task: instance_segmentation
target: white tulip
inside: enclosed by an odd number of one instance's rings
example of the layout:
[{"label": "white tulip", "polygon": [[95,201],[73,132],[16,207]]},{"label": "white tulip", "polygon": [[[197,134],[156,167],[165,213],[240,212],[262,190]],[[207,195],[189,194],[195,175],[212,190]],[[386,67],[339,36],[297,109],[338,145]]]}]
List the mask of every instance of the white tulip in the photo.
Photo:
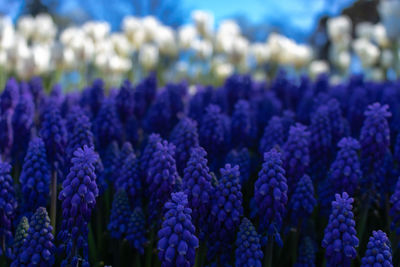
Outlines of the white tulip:
[{"label": "white tulip", "polygon": [[351,61],[351,56],[349,52],[347,51],[342,51],[338,53],[337,56],[336,62],[338,67],[343,70],[347,70],[349,68]]},{"label": "white tulip", "polygon": [[51,55],[51,50],[49,46],[47,45],[37,44],[32,47],[32,54],[35,74],[38,75],[46,72],[49,71],[50,67]]},{"label": "white tulip", "polygon": [[368,76],[373,80],[377,81],[381,81],[384,80],[385,76],[385,75],[382,69],[380,68],[372,68],[370,71]]},{"label": "white tulip", "polygon": [[374,25],[372,35],[373,39],[380,47],[387,48],[390,46],[390,41],[387,35],[387,33],[385,27],[384,28],[383,24],[377,23],[379,24]]},{"label": "white tulip", "polygon": [[144,28],[143,27],[142,22],[139,18],[131,16],[128,16],[124,18],[123,23],[123,29],[124,33],[133,47],[137,49],[139,49],[141,45],[146,42],[146,32]]},{"label": "white tulip", "polygon": [[225,79],[232,74],[233,74],[234,70],[234,68],[231,64],[227,63],[220,63],[222,64],[217,64],[214,68],[214,74],[215,74],[217,78],[221,79]]},{"label": "white tulip", "polygon": [[196,39],[192,44],[192,48],[194,51],[197,57],[202,58],[200,59],[205,59],[209,58],[212,55],[213,51],[212,43],[206,40],[202,40]]},{"label": "white tulip", "polygon": [[144,69],[149,70],[155,68],[158,62],[159,54],[158,48],[154,45],[150,44],[145,44],[140,48],[139,53],[139,62],[143,67]]},{"label": "white tulip", "polygon": [[378,61],[380,53],[379,49],[373,44],[367,40],[362,38],[358,38],[360,39],[356,39],[353,43],[353,48],[355,52],[359,57],[364,67],[370,67],[376,63]]},{"label": "white tulip", "polygon": [[232,62],[236,64],[242,63],[246,58],[248,53],[249,48],[249,44],[248,40],[243,37],[239,36],[238,37],[237,36],[232,44],[232,48],[230,52],[229,56]]},{"label": "white tulip", "polygon": [[349,35],[351,33],[352,23],[349,17],[343,15],[338,17],[333,18],[329,18],[327,22],[327,31],[330,38],[333,42],[340,42],[341,38],[345,35]]},{"label": "white tulip", "polygon": [[356,36],[359,38],[371,39],[373,35],[373,24],[370,22],[360,22],[362,23],[358,23],[355,28]]},{"label": "white tulip", "polygon": [[253,43],[250,48],[250,52],[253,56],[255,59],[257,64],[260,65],[264,64],[265,63],[269,60],[270,56],[270,52],[269,48],[266,44],[262,43]]},{"label": "white tulip", "polygon": [[35,73],[35,66],[33,58],[32,52],[27,46],[27,49],[20,49],[20,51],[20,52],[24,51],[23,52],[18,54],[16,59],[15,70],[17,74],[18,77],[22,79],[28,79],[34,75]]},{"label": "white tulip", "polygon": [[44,43],[52,43],[57,33],[57,27],[53,21],[53,20],[49,14],[42,13],[42,14],[37,15],[35,18],[35,26],[32,38],[35,42]]},{"label": "white tulip", "polygon": [[3,69],[4,68],[8,69],[9,62],[8,61],[8,55],[6,51],[4,50],[0,50],[0,65]]},{"label": "white tulip", "polygon": [[312,59],[313,53],[311,47],[310,47],[306,45],[296,45],[294,52],[293,64],[296,68],[300,68],[303,67],[309,63]]},{"label": "white tulip", "polygon": [[286,48],[292,46],[291,41],[287,38],[286,37],[274,32],[268,36],[267,43],[268,48],[269,46],[271,62],[272,61],[278,63],[282,61],[281,58],[285,56],[285,52]]},{"label": "white tulip", "polygon": [[329,71],[329,66],[327,62],[322,60],[314,60],[316,61],[312,61],[309,67],[309,73],[312,78],[314,78],[321,74],[330,72]]},{"label": "white tulip", "polygon": [[223,33],[218,33],[215,38],[215,47],[216,51],[222,53],[227,54],[231,53],[233,45],[233,43],[235,39],[235,37],[231,35]]},{"label": "white tulip", "polygon": [[62,56],[62,64],[64,68],[69,69],[69,70],[77,67],[78,66],[78,62],[77,57],[73,49],[69,47],[67,47],[63,49]]},{"label": "white tulip", "polygon": [[196,39],[197,35],[196,29],[191,25],[186,25],[182,27],[181,27],[178,32],[178,36],[179,44],[180,48],[181,48],[185,50],[190,48],[192,42]]},{"label": "white tulip", "polygon": [[119,56],[126,57],[130,56],[133,50],[133,48],[129,42],[126,36],[120,33],[113,33],[110,37],[110,42],[112,45],[114,49],[114,50]]},{"label": "white tulip", "polygon": [[218,34],[228,34],[232,36],[237,36],[241,34],[241,30],[238,24],[233,20],[226,20],[222,21],[218,29],[217,35]]},{"label": "white tulip", "polygon": [[381,56],[380,63],[382,67],[387,68],[391,67],[394,61],[394,56],[392,51],[387,49],[386,49],[381,52]]},{"label": "white tulip", "polygon": [[158,28],[160,27],[160,23],[159,22],[155,17],[151,16],[145,16],[141,21],[142,26],[146,35],[146,39],[149,43],[150,42],[155,40],[157,36],[156,36],[158,32]]},{"label": "white tulip", "polygon": [[0,48],[1,50],[6,49],[8,49],[12,47],[14,42],[14,38],[15,34],[13,25],[11,19],[8,17],[0,17]]},{"label": "white tulip", "polygon": [[109,58],[108,67],[111,73],[118,74],[120,74],[125,73],[131,69],[132,65],[132,63],[130,59],[119,56],[114,54]]},{"label": "white tulip", "polygon": [[177,48],[178,49],[175,38],[174,31],[169,27],[164,26],[160,26],[157,31],[157,33],[155,36],[155,42],[158,46],[160,53],[164,55],[171,56],[175,56],[178,52]]},{"label": "white tulip", "polygon": [[33,36],[35,29],[35,20],[32,16],[28,15],[24,16],[23,16],[18,19],[17,26],[18,33],[24,36],[24,38],[29,39]]},{"label": "white tulip", "polygon": [[196,10],[192,12],[192,18],[195,23],[198,33],[204,37],[210,37],[212,34],[212,30],[214,23],[214,18],[212,14],[208,12],[200,10]]},{"label": "white tulip", "polygon": [[82,29],[85,33],[85,34],[91,38],[94,43],[95,43],[104,39],[108,36],[110,32],[110,28],[111,28],[109,23],[104,21],[89,21],[84,24],[83,23]]},{"label": "white tulip", "polygon": [[60,41],[63,45],[68,46],[69,46],[76,35],[83,35],[83,33],[81,29],[76,27],[69,27],[67,28],[61,32],[60,37]]}]

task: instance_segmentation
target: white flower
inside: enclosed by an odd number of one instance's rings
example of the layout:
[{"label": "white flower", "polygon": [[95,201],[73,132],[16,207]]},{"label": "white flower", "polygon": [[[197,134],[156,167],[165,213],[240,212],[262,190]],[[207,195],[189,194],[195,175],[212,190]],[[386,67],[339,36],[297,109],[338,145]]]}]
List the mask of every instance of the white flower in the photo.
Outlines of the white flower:
[{"label": "white flower", "polygon": [[258,65],[261,65],[265,63],[269,60],[270,56],[270,52],[269,48],[266,44],[262,43],[255,43],[251,45],[250,50],[251,53],[254,57]]},{"label": "white flower", "polygon": [[215,47],[216,51],[222,53],[227,54],[231,53],[232,47],[233,47],[233,43],[235,39],[235,36],[223,33],[218,33],[215,37]]},{"label": "white flower", "polygon": [[94,43],[98,42],[104,39],[109,35],[110,31],[110,26],[108,22],[102,21],[87,21],[82,27],[82,28],[86,35],[90,37]]},{"label": "white flower", "polygon": [[225,20],[223,21],[222,21],[218,29],[217,35],[218,34],[227,34],[232,36],[236,36],[240,35],[241,31],[241,30],[238,24],[233,20]]},{"label": "white flower", "polygon": [[0,50],[0,66],[7,69],[9,64],[8,60],[8,56],[6,51],[2,50]]},{"label": "white flower", "polygon": [[238,36],[233,40],[231,51],[229,51],[229,56],[231,61],[235,64],[243,63],[247,56],[249,48],[249,44],[248,40],[243,37],[239,36]]},{"label": "white flower", "polygon": [[342,51],[337,54],[337,58],[336,62],[338,67],[343,70],[347,70],[349,68],[351,61],[351,56],[349,52],[347,51]]},{"label": "white flower", "polygon": [[214,73],[215,76],[219,79],[225,79],[232,74],[233,74],[234,70],[234,68],[231,64],[227,63],[219,63],[215,65],[213,69]]},{"label": "white flower", "polygon": [[379,24],[374,25],[372,35],[374,41],[381,47],[386,48],[390,46],[390,41],[387,35],[387,33],[385,27],[384,28],[383,24],[377,23]]},{"label": "white flower", "polygon": [[309,73],[312,78],[314,78],[321,74],[330,72],[329,71],[329,66],[327,62],[322,60],[314,60],[316,61],[312,61],[309,67]]},{"label": "white flower", "polygon": [[160,23],[159,22],[155,17],[151,16],[145,16],[141,21],[141,25],[146,35],[146,41],[150,42],[155,40],[157,36],[156,36],[158,33],[158,28],[160,27]]},{"label": "white flower", "polygon": [[132,63],[130,59],[119,56],[114,54],[109,58],[108,67],[111,73],[116,74],[120,74],[125,73],[131,69],[132,65]]},{"label": "white flower", "polygon": [[146,33],[142,26],[142,23],[140,19],[132,16],[128,16],[123,19],[123,24],[122,26],[124,33],[128,39],[131,44],[137,49],[145,42],[146,38]]},{"label": "white flower", "polygon": [[54,23],[53,20],[49,14],[42,13],[42,14],[37,15],[35,18],[34,30],[33,35],[32,37],[35,42],[42,43],[52,43],[57,33],[57,27]]},{"label": "white flower", "polygon": [[50,68],[51,54],[51,50],[49,46],[44,44],[35,44],[32,48],[32,52],[34,68],[34,73],[37,75],[47,72]]},{"label": "white flower", "polygon": [[69,47],[67,47],[63,49],[62,54],[62,64],[64,68],[68,69],[72,69],[77,67],[78,66],[78,62],[77,57],[73,49]]},{"label": "white flower", "polygon": [[371,39],[373,34],[373,24],[370,22],[361,22],[357,24],[355,28],[356,36],[359,38]]},{"label": "white flower", "polygon": [[387,68],[391,67],[394,61],[394,56],[392,51],[388,49],[386,49],[381,52],[381,56],[380,63],[382,67]]},{"label": "white flower", "polygon": [[385,76],[385,75],[382,69],[380,68],[372,68],[370,71],[368,76],[373,80],[377,81],[381,81],[384,80]]},{"label": "white flower", "polygon": [[144,69],[149,70],[154,69],[158,62],[159,53],[158,49],[155,45],[149,44],[145,44],[140,48],[139,53],[139,62],[143,67]]},{"label": "white flower", "polygon": [[341,38],[345,35],[349,35],[351,32],[352,23],[349,17],[343,15],[338,17],[333,18],[329,18],[327,22],[327,31],[330,38],[333,42],[340,42]]},{"label": "white flower", "polygon": [[[272,32],[268,37],[267,41],[267,45],[269,48],[271,61],[275,62],[276,63],[282,63],[292,56],[285,55],[289,47],[292,48],[293,46],[293,42],[286,37],[277,33]],[[290,52],[291,48],[289,51]]]},{"label": "white flower", "polygon": [[382,22],[386,29],[388,37],[394,39],[399,37],[400,35],[400,1],[396,0],[383,0],[385,1],[380,1],[378,8],[379,14],[381,18]]},{"label": "white flower", "polygon": [[198,33],[204,37],[210,37],[212,34],[212,30],[214,22],[214,18],[212,14],[208,12],[200,10],[196,10],[192,12],[192,19],[194,20]]},{"label": "white flower", "polygon": [[155,36],[155,41],[158,46],[160,53],[164,55],[171,56],[175,56],[178,52],[177,48],[178,49],[175,38],[174,31],[169,27],[164,26],[160,26],[157,30],[157,34]]},{"label": "white flower", "polygon": [[8,49],[12,47],[14,42],[14,35],[15,37],[14,28],[11,19],[8,17],[0,17],[0,48],[1,50],[6,49]]},{"label": "white flower", "polygon": [[355,52],[359,57],[364,67],[370,67],[376,63],[378,61],[380,53],[379,49],[373,44],[369,41],[363,38],[358,38],[360,39],[356,39],[353,43],[353,48]]},{"label": "white flower", "polygon": [[185,50],[190,48],[192,42],[196,39],[197,35],[196,29],[191,25],[186,25],[182,27],[181,27],[178,32],[178,36],[179,44],[180,48],[185,49]]},{"label": "white flower", "polygon": [[205,59],[209,58],[212,55],[213,51],[212,43],[206,40],[202,40],[196,39],[192,44],[192,48],[194,51],[197,57],[202,58],[200,59]]},{"label": "white flower", "polygon": [[[126,36],[120,33],[112,33],[110,37],[110,43],[111,43],[116,54],[123,57],[128,57],[132,53],[133,49]],[[102,44],[104,43],[103,41]]]},{"label": "white flower", "polygon": [[18,19],[17,26],[18,33],[25,37],[23,38],[29,39],[32,37],[35,30],[35,20],[32,16],[28,15],[24,16],[23,16]]},{"label": "white flower", "polygon": [[77,59],[81,61],[86,62],[91,61],[94,55],[95,49],[95,47],[93,41],[90,37],[86,36],[84,32],[82,30],[75,35],[74,35],[69,44],[69,48],[70,46],[74,51],[77,56]]}]

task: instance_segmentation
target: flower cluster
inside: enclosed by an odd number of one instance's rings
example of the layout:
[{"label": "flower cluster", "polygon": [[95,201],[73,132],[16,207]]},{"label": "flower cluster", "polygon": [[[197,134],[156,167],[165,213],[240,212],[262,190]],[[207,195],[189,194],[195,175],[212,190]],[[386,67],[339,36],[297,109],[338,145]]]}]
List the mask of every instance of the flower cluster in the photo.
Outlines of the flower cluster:
[{"label": "flower cluster", "polygon": [[392,251],[390,242],[386,234],[383,231],[379,230],[377,231],[373,231],[372,236],[370,237],[365,255],[361,261],[361,266],[366,267],[370,266],[379,265],[391,267],[393,266],[392,259]]},{"label": "flower cluster", "polygon": [[240,227],[237,238],[236,243],[237,248],[235,253],[236,255],[236,266],[262,266],[261,261],[263,257],[263,253],[261,249],[260,238],[255,228],[251,222],[247,218],[243,218]]}]

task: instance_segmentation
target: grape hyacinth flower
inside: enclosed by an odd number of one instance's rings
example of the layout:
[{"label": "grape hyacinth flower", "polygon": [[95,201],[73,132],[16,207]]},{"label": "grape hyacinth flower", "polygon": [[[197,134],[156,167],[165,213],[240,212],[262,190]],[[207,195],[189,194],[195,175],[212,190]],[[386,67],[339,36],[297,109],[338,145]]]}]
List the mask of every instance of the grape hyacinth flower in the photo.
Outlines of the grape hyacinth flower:
[{"label": "grape hyacinth flower", "polygon": [[269,235],[273,235],[278,238],[286,206],[288,200],[287,193],[288,188],[280,152],[275,149],[271,149],[270,151],[264,154],[264,163],[262,164],[262,168],[259,173],[257,181],[255,182],[254,189],[255,200],[257,204],[260,221],[260,230],[263,234],[266,230]]},{"label": "grape hyacinth flower", "polygon": [[356,235],[354,216],[352,210],[352,204],[354,200],[345,192],[341,194],[336,194],[335,199],[332,203],[332,209],[328,224],[325,229],[325,233],[322,242],[322,247],[326,249],[326,257],[328,266],[337,266],[350,267],[352,259],[356,258],[357,253],[355,248],[358,247],[359,241]]},{"label": "grape hyacinth flower", "polygon": [[163,205],[168,199],[173,191],[178,175],[174,158],[175,148],[173,144],[169,144],[167,141],[157,142],[154,154],[150,161],[147,178],[146,182],[148,186],[148,192],[150,201],[148,210],[150,211],[150,221],[157,220],[160,218],[161,212]]},{"label": "grape hyacinth flower", "polygon": [[170,132],[174,125],[173,118],[175,115],[171,109],[171,100],[167,91],[163,90],[156,98],[152,105],[150,107],[146,115],[144,122],[144,127],[147,133],[158,133],[165,138],[169,135]]},{"label": "grape hyacinth flower", "polygon": [[182,174],[188,160],[190,156],[190,152],[192,148],[199,146],[199,139],[197,131],[197,123],[191,119],[184,116],[180,121],[174,128],[171,133],[170,142],[175,145],[176,148],[175,155],[178,172]]},{"label": "grape hyacinth flower", "polygon": [[141,182],[138,161],[134,153],[130,153],[126,158],[122,167],[119,178],[116,182],[115,188],[119,189],[123,189],[126,191],[129,201],[132,205],[133,208],[141,204],[141,196],[142,184]]},{"label": "grape hyacinth flower", "polygon": [[134,105],[131,103],[134,103],[134,92],[133,87],[129,80],[125,80],[121,85],[120,89],[115,99],[116,103],[116,106],[119,117],[122,123],[125,124],[130,117],[133,116],[134,110]]},{"label": "grape hyacinth flower", "polygon": [[12,117],[13,141],[12,154],[14,159],[19,162],[22,161],[28,146],[29,141],[31,136],[31,131],[33,126],[34,112],[34,104],[31,95],[26,93],[20,95],[18,102],[16,106]]},{"label": "grape hyacinth flower", "polygon": [[227,154],[226,158],[225,163],[231,164],[233,166],[238,165],[240,170],[240,181],[242,185],[247,182],[250,176],[251,168],[251,162],[249,150],[247,148],[243,147],[244,148],[232,150]]},{"label": "grape hyacinth flower", "polygon": [[96,136],[96,141],[100,151],[106,149],[109,144],[114,141],[121,142],[122,138],[121,134],[122,132],[122,126],[117,113],[114,103],[113,99],[105,99],[103,102],[94,122],[93,126],[94,130],[93,132]]},{"label": "grape hyacinth flower", "polygon": [[21,185],[21,190],[23,195],[22,208],[23,213],[29,215],[36,211],[40,207],[46,207],[49,197],[50,192],[49,190],[50,184],[51,168],[47,160],[46,149],[43,140],[37,137],[30,141],[28,150],[24,160],[24,162],[19,180]]},{"label": "grape hyacinth flower", "polygon": [[259,152],[262,155],[267,152],[271,149],[276,145],[281,146],[284,144],[284,130],[283,123],[281,118],[277,116],[273,116],[269,121],[266,127],[265,127],[263,135],[260,140]]},{"label": "grape hyacinth flower", "polygon": [[345,129],[344,120],[342,116],[342,113],[339,101],[337,99],[333,98],[328,101],[326,105],[327,105],[328,111],[328,115],[330,122],[332,132],[331,133],[332,139],[332,143],[335,144],[343,137],[345,133]]},{"label": "grape hyacinth flower", "polygon": [[154,133],[149,135],[147,142],[140,159],[140,168],[142,176],[142,181],[146,181],[147,173],[148,168],[149,170],[150,165],[150,161],[153,157],[154,152],[156,151],[156,147],[159,142],[162,142],[162,139],[159,134]]},{"label": "grape hyacinth flower", "polygon": [[232,166],[226,163],[225,167],[220,169],[221,177],[218,182],[218,186],[216,187],[212,196],[212,201],[210,221],[209,222],[211,230],[209,242],[209,258],[212,258],[216,255],[221,255],[221,257],[228,253],[235,238],[235,233],[240,224],[241,217],[243,216],[243,199],[239,177],[240,177],[239,166]]},{"label": "grape hyacinth flower", "polygon": [[[58,235],[58,239],[64,244],[66,251],[67,258],[62,263],[62,267],[69,264],[73,265],[80,259],[77,253],[81,248],[83,252],[82,264],[87,264],[88,258],[88,246],[87,242],[88,232],[88,224],[91,217],[91,213],[96,203],[96,198],[99,192],[96,182],[95,169],[94,165],[97,160],[97,155],[92,148],[85,146],[82,148],[78,148],[74,153],[72,160],[72,166],[69,173],[63,183],[61,192],[59,194],[59,199],[62,203],[62,210],[63,218],[61,226],[61,230]],[[71,249],[76,247],[76,251]]]},{"label": "grape hyacinth flower", "polygon": [[114,186],[118,187],[117,183],[122,177],[123,168],[125,161],[129,156],[133,154],[135,157],[134,152],[131,143],[127,142],[125,142],[120,150],[117,158],[114,163],[113,169],[112,180],[114,182]]},{"label": "grape hyacinth flower", "polygon": [[291,197],[289,205],[291,208],[291,218],[293,223],[300,221],[298,220],[303,220],[309,217],[317,204],[317,202],[314,196],[314,187],[311,179],[308,175],[304,175],[299,181]]},{"label": "grape hyacinth flower", "polygon": [[136,87],[136,89],[134,93],[134,111],[135,117],[139,119],[140,120],[143,118],[154,99],[156,95],[157,87],[157,81],[155,73],[151,73],[148,77],[141,81]]},{"label": "grape hyacinth flower", "polygon": [[23,252],[22,250],[23,246],[24,243],[28,234],[29,224],[27,217],[23,216],[20,220],[20,221],[16,229],[14,238],[13,243],[12,251],[13,255],[13,259],[17,258],[15,257],[17,256]]},{"label": "grape hyacinth flower", "polygon": [[294,267],[315,267],[316,249],[315,245],[313,241],[309,236],[306,236],[302,238],[302,239],[299,246],[299,251],[297,259],[295,264]]},{"label": "grape hyacinth flower", "polygon": [[387,110],[389,106],[385,105],[382,106],[380,103],[375,103],[368,106],[368,108],[365,112],[365,119],[360,133],[361,155],[361,161],[363,174],[368,177],[369,176],[368,182],[373,184],[375,183],[379,183],[379,178],[377,174],[379,167],[382,163],[386,152],[389,148],[390,144],[390,130],[387,118],[391,116],[391,113]]},{"label": "grape hyacinth flower", "polygon": [[377,231],[373,231],[372,235],[369,239],[366,252],[364,256],[361,261],[361,267],[371,267],[378,266],[393,267],[392,258],[392,251],[390,242],[385,232],[379,230]]},{"label": "grape hyacinth flower", "polygon": [[133,115],[126,121],[125,126],[125,136],[127,141],[131,143],[134,147],[138,144],[139,140],[139,123]]},{"label": "grape hyacinth flower", "polygon": [[392,230],[395,230],[397,235],[399,235],[400,233],[400,178],[399,178],[396,184],[394,193],[392,195],[390,199],[390,204],[391,202],[392,206],[390,210],[390,215],[392,219],[391,226]]},{"label": "grape hyacinth flower", "polygon": [[83,104],[89,103],[88,104],[90,108],[92,116],[97,116],[97,115],[100,110],[105,97],[104,94],[104,83],[102,79],[97,79],[93,81],[92,85],[88,90],[87,100],[86,98]]},{"label": "grape hyacinth flower", "polygon": [[141,254],[145,253],[144,252],[144,247],[147,242],[146,235],[146,220],[143,212],[141,208],[140,207],[136,207],[132,213],[129,218],[126,238],[131,245],[132,246]]},{"label": "grape hyacinth flower", "polygon": [[327,168],[330,162],[332,151],[332,128],[330,123],[329,114],[327,106],[321,105],[315,112],[312,116],[311,120],[310,129],[310,141],[311,173],[311,177],[314,179],[320,180],[324,178],[326,173]]},{"label": "grape hyacinth flower", "polygon": [[8,159],[10,155],[13,143],[13,134],[12,121],[12,117],[13,111],[9,109],[4,112],[4,113],[0,115],[0,152],[3,160]]},{"label": "grape hyacinth flower", "polygon": [[[199,230],[205,232],[205,228],[207,224],[207,219],[211,202],[212,187],[211,182],[211,177],[206,158],[207,154],[205,150],[201,147],[196,147],[191,150],[190,157],[184,172],[182,183],[182,189],[188,197],[189,208],[192,208],[192,222]],[[200,238],[201,238],[206,233],[201,233]]]},{"label": "grape hyacinth flower", "polygon": [[17,103],[19,94],[19,88],[18,83],[14,78],[10,78],[6,83],[5,87],[0,96],[0,113],[4,113],[8,110],[13,110],[15,107]]},{"label": "grape hyacinth flower", "polygon": [[108,224],[107,228],[110,232],[113,238],[119,239],[127,234],[128,229],[128,223],[131,212],[131,208],[129,202],[128,196],[124,190],[120,190],[114,194],[109,224]]},{"label": "grape hyacinth flower", "polygon": [[44,96],[44,90],[43,81],[41,77],[35,76],[37,77],[32,77],[29,82],[29,88],[30,92],[33,97],[34,103],[36,108],[38,108],[43,101]]},{"label": "grape hyacinth flower", "polygon": [[251,221],[246,218],[243,218],[237,236],[236,244],[237,248],[235,254],[236,259],[235,264],[236,267],[248,267],[252,266],[257,267],[261,267],[262,265],[263,251],[262,253],[260,242],[260,238],[256,230]]},{"label": "grape hyacinth flower", "polygon": [[28,231],[28,236],[27,234],[26,239],[21,248],[18,255],[16,255],[16,259],[12,262],[11,267],[26,266],[53,266],[55,261],[56,248],[53,242],[52,226],[50,224],[50,220],[48,216],[45,208],[41,207],[36,210],[36,211],[31,218]]},{"label": "grape hyacinth flower", "polygon": [[84,113],[81,109],[78,109],[73,111],[73,126],[71,130],[68,134],[68,139],[66,149],[66,154],[69,161],[71,160],[75,151],[79,148],[85,145],[89,147],[94,147],[94,139],[92,131],[91,132],[92,127],[91,123],[88,117]]},{"label": "grape hyacinth flower", "polygon": [[0,254],[5,253],[8,245],[12,238],[13,221],[16,216],[17,204],[16,196],[13,185],[13,180],[10,174],[11,170],[11,165],[5,162],[0,162],[0,239],[2,242],[0,249]]},{"label": "grape hyacinth flower", "polygon": [[306,129],[306,127],[298,123],[290,128],[288,140],[286,142],[283,147],[283,158],[284,166],[288,180],[289,192],[293,191],[299,180],[304,174],[309,165],[310,161],[309,150],[309,137],[310,133]]},{"label": "grape hyacinth flower", "polygon": [[217,157],[225,151],[226,144],[224,120],[219,107],[215,105],[210,104],[206,109],[206,110],[199,128],[199,137],[200,145],[205,148],[210,157]]},{"label": "grape hyacinth flower", "polygon": [[234,111],[232,115],[231,125],[231,129],[232,143],[234,147],[238,147],[247,146],[252,144],[256,132],[253,123],[249,102],[245,100],[239,100],[235,105]]},{"label": "grape hyacinth flower", "polygon": [[332,192],[330,201],[332,201],[335,193],[338,193],[346,191],[349,195],[354,195],[359,182],[361,180],[362,176],[359,158],[358,157],[358,150],[360,149],[360,145],[358,141],[350,137],[346,137],[341,139],[338,145],[340,149],[337,154],[335,161],[331,165],[330,169],[328,173],[328,182],[330,189],[331,187]]},{"label": "grape hyacinth flower", "polygon": [[191,210],[188,206],[187,196],[182,192],[175,193],[171,193],[171,200],[165,203],[165,212],[164,217],[165,219],[162,224],[161,228],[158,232],[158,236],[159,240],[157,246],[162,267],[185,266],[189,267],[194,265],[195,257],[195,251],[199,246],[199,242],[195,234],[195,228],[191,220]]}]

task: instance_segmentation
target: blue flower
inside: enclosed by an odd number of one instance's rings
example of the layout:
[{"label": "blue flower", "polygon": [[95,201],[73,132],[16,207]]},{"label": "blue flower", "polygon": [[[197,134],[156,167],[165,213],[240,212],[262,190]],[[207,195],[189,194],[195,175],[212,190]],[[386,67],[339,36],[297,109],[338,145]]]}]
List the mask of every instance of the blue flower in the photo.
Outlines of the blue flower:
[{"label": "blue flower", "polygon": [[29,144],[29,148],[25,157],[24,162],[19,180],[21,185],[21,189],[23,196],[23,205],[22,207],[23,213],[30,214],[36,211],[40,206],[45,207],[49,198],[49,193],[51,168],[47,160],[46,149],[43,140],[39,138],[33,138]]},{"label": "blue flower", "polygon": [[369,239],[366,252],[364,256],[361,261],[361,267],[373,267],[378,266],[393,267],[392,258],[392,251],[390,242],[385,232],[379,230],[377,231],[373,231],[372,235]]},{"label": "blue flower", "polygon": [[155,73],[151,73],[148,77],[141,81],[136,87],[136,89],[134,93],[134,111],[135,117],[139,120],[141,120],[144,116],[152,103],[156,95],[157,87],[157,81]]},{"label": "blue flower", "polygon": [[120,90],[119,90],[115,100],[116,104],[116,108],[121,122],[125,124],[129,118],[133,115],[134,111],[134,104],[133,106],[134,98],[134,92],[133,87],[129,80],[125,80],[121,85]]},{"label": "blue flower", "polygon": [[251,160],[249,150],[246,148],[240,148],[242,149],[238,149],[232,150],[227,154],[225,162],[230,164],[233,166],[238,165],[240,169],[240,181],[242,185],[248,181],[251,173]]},{"label": "blue flower", "polygon": [[107,228],[110,232],[113,238],[119,239],[127,234],[128,230],[128,222],[130,218],[131,210],[128,197],[124,190],[120,190],[114,194],[109,224],[108,224]]},{"label": "blue flower", "polygon": [[18,254],[14,260],[11,265],[12,267],[25,266],[40,266],[49,267],[54,265],[55,259],[56,248],[54,244],[54,238],[52,232],[52,228],[46,209],[40,206],[36,211],[31,218],[29,226],[28,233],[24,242]]},{"label": "blue flower", "polygon": [[252,144],[254,139],[257,132],[254,126],[253,117],[250,108],[249,102],[245,100],[239,100],[234,107],[234,111],[232,115],[231,124],[231,129],[232,143],[234,147],[248,146]]},{"label": "blue flower", "polygon": [[123,164],[120,172],[119,179],[116,180],[115,188],[120,189],[124,189],[126,192],[133,207],[135,207],[141,204],[142,190],[142,185],[138,163],[138,160],[133,152],[128,154],[125,159],[121,158],[123,160]]},{"label": "blue flower", "polygon": [[263,135],[260,140],[259,151],[261,155],[262,155],[267,152],[271,149],[276,145],[281,146],[283,145],[285,140],[284,137],[284,128],[283,123],[281,118],[277,116],[273,116],[269,121],[267,126],[265,127]]},{"label": "blue flower", "polygon": [[171,200],[165,203],[165,210],[164,217],[165,219],[162,224],[161,228],[158,232],[158,240],[157,248],[159,252],[159,258],[163,267],[184,266],[193,266],[195,259],[195,251],[199,246],[199,242],[195,234],[195,228],[191,220],[191,210],[188,206],[187,196],[183,192],[171,193]]},{"label": "blue flower", "polygon": [[258,267],[262,266],[263,253],[261,249],[260,241],[260,237],[257,232],[251,221],[246,218],[243,218],[237,236],[236,244],[237,248],[235,252],[235,256],[236,260],[235,262],[235,266],[240,267],[251,267],[249,266]]},{"label": "blue flower", "polygon": [[352,210],[353,197],[351,199],[345,191],[341,195],[336,193],[335,199],[332,203],[332,209],[328,224],[325,229],[325,233],[322,242],[322,247],[326,249],[326,257],[328,266],[337,266],[350,267],[352,259],[356,258],[357,253],[355,248],[358,247],[359,241],[356,235],[354,216]]},{"label": "blue flower", "polygon": [[130,216],[129,218],[128,225],[127,234],[126,238],[130,244],[142,254],[144,253],[144,247],[147,242],[146,235],[146,222],[144,214],[141,208],[137,207]]},{"label": "blue flower", "polygon": [[13,134],[12,121],[12,117],[13,111],[9,109],[4,112],[4,113],[0,115],[0,151],[3,158],[8,158],[10,155],[13,143]]},{"label": "blue flower", "polygon": [[297,259],[295,264],[294,267],[315,267],[316,249],[314,242],[309,236],[306,236],[302,238],[299,246],[299,250]]},{"label": "blue flower", "polygon": [[317,202],[314,196],[314,187],[311,179],[308,175],[304,175],[299,181],[290,199],[291,215],[292,222],[295,223],[301,220],[305,220],[310,216],[314,209],[317,204]]},{"label": "blue flower", "polygon": [[10,78],[6,83],[6,84],[3,91],[0,96],[0,110],[2,114],[8,110],[13,110],[17,104],[19,93],[19,89],[17,81],[13,78]]},{"label": "blue flower", "polygon": [[29,224],[27,217],[23,216],[20,220],[20,221],[16,229],[12,247],[13,259],[15,259],[18,255],[22,253],[22,248],[28,234]]}]

